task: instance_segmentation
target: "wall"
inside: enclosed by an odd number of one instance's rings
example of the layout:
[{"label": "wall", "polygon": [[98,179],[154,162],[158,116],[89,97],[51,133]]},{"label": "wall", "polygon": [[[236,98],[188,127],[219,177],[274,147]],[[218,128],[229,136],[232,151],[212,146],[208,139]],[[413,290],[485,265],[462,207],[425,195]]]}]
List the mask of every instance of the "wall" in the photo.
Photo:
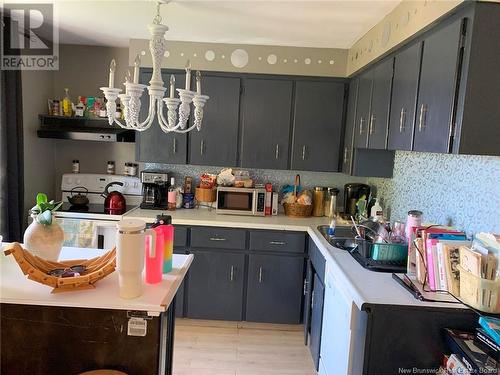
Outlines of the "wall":
[{"label": "wall", "polygon": [[498,179],[500,175],[500,157],[488,156],[456,155],[396,151],[393,179],[369,179],[368,182],[376,186],[380,197],[384,197],[385,206],[390,213],[391,220],[406,220],[407,210],[416,209],[424,212],[425,221],[453,225],[470,233],[481,231],[489,231],[500,233],[500,185]]},{"label": "wall", "polygon": [[53,84],[51,71],[22,71],[22,86],[24,142],[24,205],[27,219],[27,212],[36,202],[36,194],[39,192],[44,192],[50,197],[56,198],[54,181],[55,177],[54,170],[54,141],[50,139],[41,139],[37,137],[36,131],[39,126],[38,114],[47,112],[47,99],[52,96]]},{"label": "wall", "polygon": [[[63,97],[65,87],[69,88],[71,98],[74,102],[79,95],[86,96],[103,96],[98,87],[107,86],[110,61],[114,58],[117,64],[117,69],[115,79],[117,83],[123,81],[128,65],[128,48],[101,47],[93,46],[69,45],[60,45],[60,70],[53,73],[53,89],[52,94],[46,97]],[[135,145],[128,143],[112,143],[85,141],[54,140],[55,158],[55,172],[54,179],[56,186],[55,190],[56,196],[60,197],[60,190],[61,174],[71,172],[71,161],[77,158],[80,162],[81,173],[105,173],[107,160],[114,160],[117,166],[117,171],[122,171],[124,162],[135,161]]]}]

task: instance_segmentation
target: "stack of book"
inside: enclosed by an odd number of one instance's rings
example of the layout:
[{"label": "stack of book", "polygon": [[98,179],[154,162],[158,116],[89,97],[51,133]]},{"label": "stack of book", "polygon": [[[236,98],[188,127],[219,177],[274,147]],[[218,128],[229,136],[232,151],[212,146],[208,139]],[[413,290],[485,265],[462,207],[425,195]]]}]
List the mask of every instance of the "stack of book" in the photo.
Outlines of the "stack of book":
[{"label": "stack of book", "polygon": [[448,374],[460,374],[464,375],[475,374],[498,374],[500,370],[500,319],[488,317],[481,317],[479,321],[481,327],[476,329],[476,334],[446,329],[447,340],[452,354],[445,356],[443,367],[445,368]]}]

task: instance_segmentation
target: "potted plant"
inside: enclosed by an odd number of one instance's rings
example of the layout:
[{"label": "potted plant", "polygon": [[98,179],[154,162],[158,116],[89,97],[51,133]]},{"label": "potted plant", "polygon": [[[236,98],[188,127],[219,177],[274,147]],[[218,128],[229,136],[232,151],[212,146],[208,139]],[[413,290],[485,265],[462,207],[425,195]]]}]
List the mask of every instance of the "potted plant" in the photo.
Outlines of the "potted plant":
[{"label": "potted plant", "polygon": [[57,210],[62,205],[62,201],[57,203],[52,200],[48,201],[47,195],[43,193],[38,193],[36,199],[37,204],[30,210],[30,214],[33,220],[25,231],[23,240],[25,248],[35,255],[47,260],[54,261],[58,260],[64,240],[64,232],[53,217],[53,211]]}]

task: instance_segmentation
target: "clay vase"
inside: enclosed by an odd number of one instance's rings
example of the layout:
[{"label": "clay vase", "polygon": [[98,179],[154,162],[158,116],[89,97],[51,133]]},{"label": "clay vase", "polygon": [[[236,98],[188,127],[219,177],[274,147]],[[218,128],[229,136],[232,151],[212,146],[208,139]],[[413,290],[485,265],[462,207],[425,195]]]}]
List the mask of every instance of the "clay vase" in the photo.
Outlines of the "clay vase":
[{"label": "clay vase", "polygon": [[44,259],[52,261],[58,261],[64,240],[64,232],[54,219],[50,225],[39,224],[34,217],[33,222],[29,225],[24,234],[23,243],[24,248],[31,252],[32,254]]}]

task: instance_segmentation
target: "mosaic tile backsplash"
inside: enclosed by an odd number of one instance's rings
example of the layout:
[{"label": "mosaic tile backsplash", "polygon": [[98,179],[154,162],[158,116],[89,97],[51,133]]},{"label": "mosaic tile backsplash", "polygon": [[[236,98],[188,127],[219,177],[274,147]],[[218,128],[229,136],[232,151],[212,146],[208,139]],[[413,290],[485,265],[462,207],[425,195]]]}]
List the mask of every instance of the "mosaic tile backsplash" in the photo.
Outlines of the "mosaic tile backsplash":
[{"label": "mosaic tile backsplash", "polygon": [[424,221],[445,224],[450,224],[464,230],[469,234],[481,231],[492,231],[500,234],[500,157],[488,156],[456,155],[408,152],[397,151],[395,156],[394,173],[392,179],[368,178],[368,184],[376,186],[378,196],[384,199],[384,207],[392,220],[406,219],[407,210],[416,209],[424,211]]}]

